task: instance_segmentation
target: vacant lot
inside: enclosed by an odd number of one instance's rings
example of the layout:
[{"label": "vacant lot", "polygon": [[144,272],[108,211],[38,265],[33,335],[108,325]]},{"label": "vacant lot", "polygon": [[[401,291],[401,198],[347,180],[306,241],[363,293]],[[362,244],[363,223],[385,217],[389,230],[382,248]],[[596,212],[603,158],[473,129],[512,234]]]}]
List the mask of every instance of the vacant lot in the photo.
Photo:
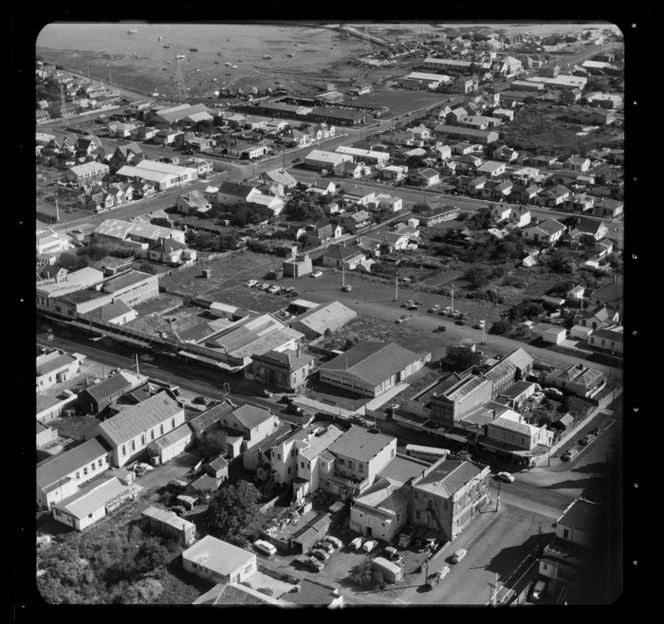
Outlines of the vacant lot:
[{"label": "vacant lot", "polygon": [[523,150],[530,150],[540,153],[555,153],[561,161],[573,154],[578,154],[583,150],[600,149],[619,133],[619,129],[609,126],[597,129],[584,136],[576,136],[581,125],[564,122],[561,118],[565,115],[566,107],[538,104],[533,104],[525,107],[516,115],[514,120],[504,126],[505,136],[505,142],[516,149]]},{"label": "vacant lot", "polygon": [[372,93],[360,96],[355,100],[348,102],[358,106],[387,106],[390,110],[390,115],[401,115],[407,112],[436,104],[448,99],[448,95],[437,93],[430,93],[426,91],[416,91],[388,88],[381,88]]},{"label": "vacant lot", "polygon": [[[173,271],[171,275],[163,277],[160,281],[160,287],[166,292],[186,297],[198,298],[209,297],[212,292],[217,297],[227,289],[234,287],[249,279],[262,279],[268,271],[281,266],[281,259],[274,256],[259,254],[247,251],[243,251],[230,254],[222,258],[208,259],[192,267],[183,270]],[[203,269],[210,270],[210,278],[203,277]]]}]

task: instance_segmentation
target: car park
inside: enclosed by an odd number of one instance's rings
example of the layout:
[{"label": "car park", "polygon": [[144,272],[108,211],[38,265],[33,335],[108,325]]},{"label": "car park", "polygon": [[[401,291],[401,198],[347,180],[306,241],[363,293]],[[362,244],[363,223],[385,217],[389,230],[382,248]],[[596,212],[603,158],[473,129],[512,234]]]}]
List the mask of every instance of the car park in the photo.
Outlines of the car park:
[{"label": "car park", "polygon": [[452,558],[452,562],[455,563],[459,563],[467,554],[467,550],[462,548],[458,550],[453,554]]},{"label": "car park", "polygon": [[322,276],[323,275],[322,271],[319,270],[312,273],[310,275],[311,278],[318,278]]},{"label": "car park", "polygon": [[369,539],[362,545],[362,549],[366,552],[368,553],[372,551],[377,545],[377,541]]},{"label": "car park", "polygon": [[511,483],[515,481],[515,476],[505,471],[501,471],[496,474],[494,478],[499,481],[505,482],[507,483]]}]

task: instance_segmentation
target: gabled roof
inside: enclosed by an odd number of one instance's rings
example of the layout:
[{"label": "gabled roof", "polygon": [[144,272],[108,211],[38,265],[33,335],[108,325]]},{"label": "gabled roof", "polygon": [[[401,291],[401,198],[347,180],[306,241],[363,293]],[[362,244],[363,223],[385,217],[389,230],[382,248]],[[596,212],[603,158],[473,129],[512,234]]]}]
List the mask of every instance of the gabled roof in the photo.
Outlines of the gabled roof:
[{"label": "gabled roof", "polygon": [[183,408],[165,392],[161,392],[138,404],[127,408],[115,416],[99,424],[100,429],[113,444],[119,445],[131,439],[181,412]]},{"label": "gabled roof", "polygon": [[130,375],[124,372],[120,372],[109,377],[105,380],[82,391],[92,397],[97,403],[110,396],[115,395],[125,389],[129,389],[135,382]]},{"label": "gabled roof", "polygon": [[249,429],[256,428],[266,421],[276,417],[270,410],[251,404],[245,404],[232,411],[233,413],[242,424]]},{"label": "gabled roof", "polygon": [[426,474],[413,480],[412,485],[413,489],[421,490],[427,493],[445,498],[449,498],[458,490],[464,486],[481,472],[481,468],[470,462],[454,458],[446,458],[434,464],[430,471]]},{"label": "gabled roof", "polygon": [[111,451],[111,447],[108,444],[100,435],[56,456],[47,459],[41,462],[37,466],[37,487],[44,488],[60,480],[80,468],[105,455]]},{"label": "gabled roof", "polygon": [[364,253],[355,245],[345,247],[341,245],[334,245],[329,247],[325,253],[325,257],[332,258],[339,260],[348,260],[359,255],[364,256]]}]

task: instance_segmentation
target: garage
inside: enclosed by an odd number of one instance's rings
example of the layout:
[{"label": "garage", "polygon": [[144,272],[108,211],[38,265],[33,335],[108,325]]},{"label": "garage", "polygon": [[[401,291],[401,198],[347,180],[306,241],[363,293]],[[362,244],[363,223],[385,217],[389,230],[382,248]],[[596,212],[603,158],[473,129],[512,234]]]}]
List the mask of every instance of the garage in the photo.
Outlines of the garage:
[{"label": "garage", "polygon": [[186,450],[191,443],[193,438],[192,431],[188,425],[185,424],[148,444],[148,453],[150,454],[152,463],[156,465],[165,463]]}]

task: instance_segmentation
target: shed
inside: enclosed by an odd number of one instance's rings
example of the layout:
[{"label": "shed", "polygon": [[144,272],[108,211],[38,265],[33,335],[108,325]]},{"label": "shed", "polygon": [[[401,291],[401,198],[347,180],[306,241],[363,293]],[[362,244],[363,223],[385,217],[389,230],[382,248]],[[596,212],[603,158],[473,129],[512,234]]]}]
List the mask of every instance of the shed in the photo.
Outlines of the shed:
[{"label": "shed", "polygon": [[548,329],[544,331],[542,335],[542,339],[546,342],[554,344],[561,344],[565,340],[567,335],[567,331],[565,328],[553,326]]},{"label": "shed", "polygon": [[381,572],[387,582],[394,583],[401,581],[404,577],[404,571],[402,567],[382,557],[377,557],[371,561],[371,565],[372,569]]}]

